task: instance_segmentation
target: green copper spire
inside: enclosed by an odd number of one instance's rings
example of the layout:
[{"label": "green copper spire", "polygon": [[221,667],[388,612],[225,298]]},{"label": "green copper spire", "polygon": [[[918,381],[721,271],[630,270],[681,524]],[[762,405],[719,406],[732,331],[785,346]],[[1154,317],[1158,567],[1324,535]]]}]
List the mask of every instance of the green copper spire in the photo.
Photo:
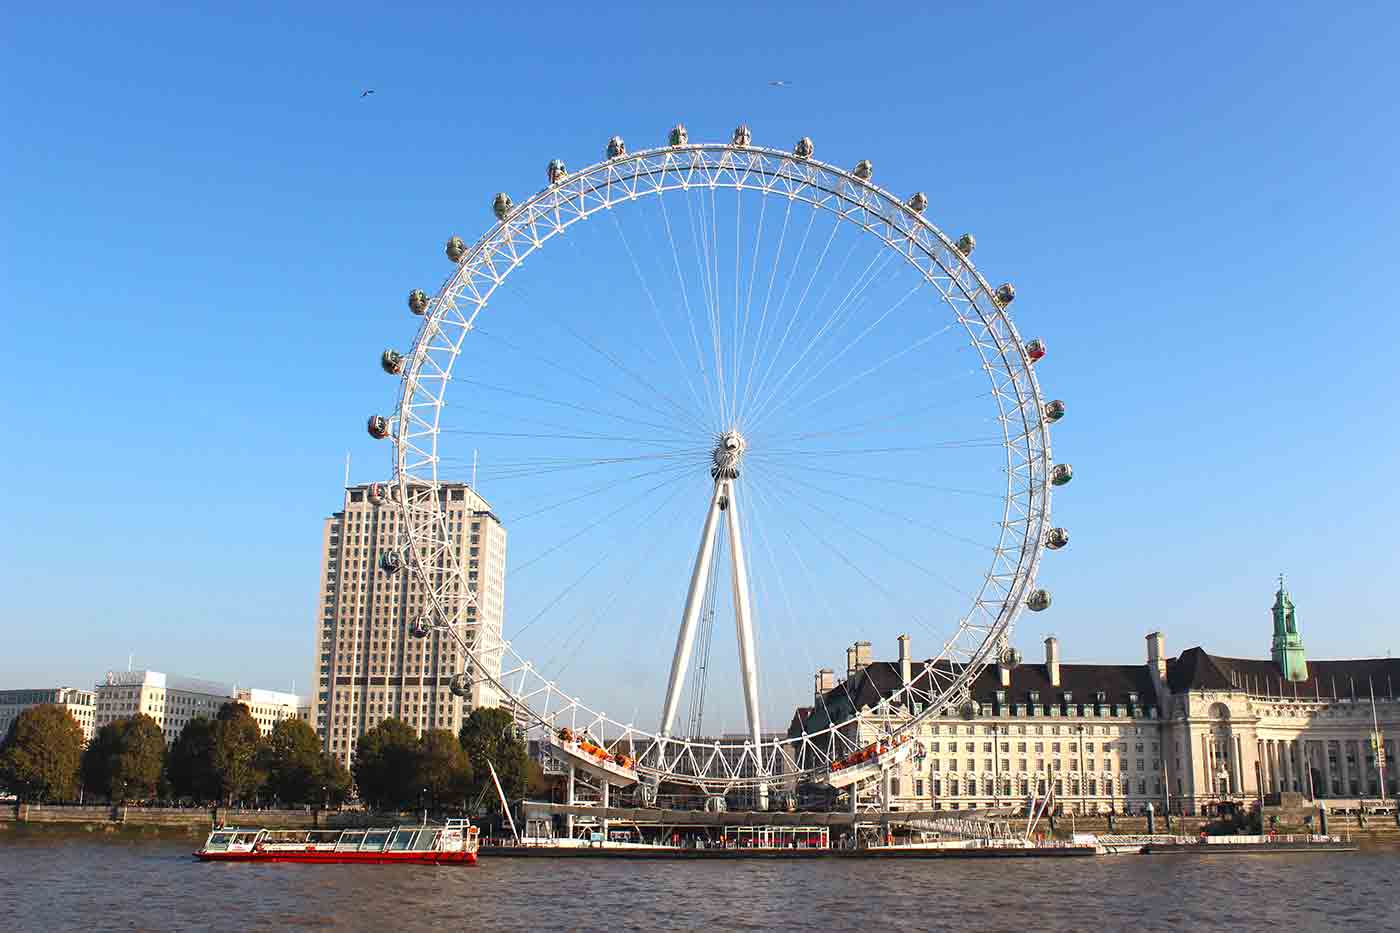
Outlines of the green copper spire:
[{"label": "green copper spire", "polygon": [[1284,576],[1280,574],[1278,591],[1272,608],[1274,625],[1271,656],[1286,680],[1295,682],[1309,679],[1303,644],[1298,630],[1294,605],[1285,587]]}]

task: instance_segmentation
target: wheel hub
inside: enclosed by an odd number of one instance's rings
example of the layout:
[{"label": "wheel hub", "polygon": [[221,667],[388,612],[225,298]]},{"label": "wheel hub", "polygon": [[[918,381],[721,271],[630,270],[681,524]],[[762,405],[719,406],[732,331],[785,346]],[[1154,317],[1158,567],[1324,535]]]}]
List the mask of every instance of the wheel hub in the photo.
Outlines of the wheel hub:
[{"label": "wheel hub", "polygon": [[737,478],[739,471],[738,467],[746,448],[746,441],[741,433],[730,430],[718,436],[712,456],[713,464],[710,475],[717,480]]}]

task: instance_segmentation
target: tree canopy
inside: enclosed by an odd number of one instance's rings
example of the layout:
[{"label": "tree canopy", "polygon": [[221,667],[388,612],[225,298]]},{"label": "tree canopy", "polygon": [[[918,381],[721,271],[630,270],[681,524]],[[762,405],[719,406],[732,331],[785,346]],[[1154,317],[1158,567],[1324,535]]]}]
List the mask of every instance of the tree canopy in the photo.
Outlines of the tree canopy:
[{"label": "tree canopy", "polygon": [[352,769],[360,797],[376,809],[405,809],[416,805],[423,785],[417,781],[418,751],[418,737],[413,727],[403,720],[390,718],[367,730],[357,741]]},{"label": "tree canopy", "polygon": [[54,704],[43,704],[23,710],[12,722],[0,747],[0,783],[22,799],[37,802],[74,799],[77,795],[79,768],[83,744],[82,729],[65,706]]},{"label": "tree canopy", "polygon": [[169,749],[167,760],[167,775],[175,796],[187,797],[201,803],[217,800],[221,797],[221,788],[214,770],[214,722],[203,716],[197,716],[189,720]]},{"label": "tree canopy", "polygon": [[[507,710],[500,708],[477,708],[472,711],[461,727],[459,740],[473,769],[473,794],[480,794],[491,783],[487,764],[488,760],[494,766],[507,799],[515,799],[524,795],[531,776],[530,761],[525,743],[517,735],[514,719]],[[486,799],[495,800],[495,794],[490,792]]]},{"label": "tree canopy", "polygon": [[222,799],[229,804],[251,798],[262,786],[265,776],[259,767],[260,728],[245,704],[231,700],[221,706],[213,727],[213,773],[217,781]]},{"label": "tree canopy", "polygon": [[429,801],[436,810],[455,804],[464,804],[472,788],[472,767],[460,742],[449,730],[439,729],[425,732],[419,743],[418,766],[418,781],[427,793]]},{"label": "tree canopy", "polygon": [[101,727],[82,755],[81,768],[83,785],[88,791],[102,795],[114,801],[141,800],[155,796],[164,768],[166,751],[163,733],[155,720],[145,714],[138,714],[130,718],[116,720]]},{"label": "tree canopy", "polygon": [[266,791],[282,803],[292,805],[322,802],[324,796],[322,792],[324,764],[320,741],[308,723],[298,718],[287,718],[276,723],[262,745],[259,755],[259,768],[266,776]]}]

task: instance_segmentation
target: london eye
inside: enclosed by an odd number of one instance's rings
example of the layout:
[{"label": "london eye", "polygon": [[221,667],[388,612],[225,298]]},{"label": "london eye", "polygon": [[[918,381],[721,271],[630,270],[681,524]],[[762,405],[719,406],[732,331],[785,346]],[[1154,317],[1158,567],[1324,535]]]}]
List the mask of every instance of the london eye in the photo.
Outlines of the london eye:
[{"label": "london eye", "polygon": [[[874,756],[898,753],[921,720],[967,702],[969,686],[989,663],[1014,661],[1011,634],[1021,612],[1047,610],[1051,594],[1037,582],[1043,556],[1068,544],[1068,532],[1051,524],[1051,491],[1071,481],[1071,466],[1052,460],[1050,430],[1066,406],[1043,395],[1036,372],[1048,345],[1021,336],[1010,314],[1015,287],[990,284],[973,264],[974,236],[945,234],[930,220],[938,192],[891,192],[879,186],[871,161],[823,162],[807,137],[784,149],[759,146],[743,125],[724,143],[694,143],[678,124],[659,146],[632,151],[619,136],[607,141],[602,159],[576,171],[549,160],[542,189],[516,202],[506,192],[479,199],[484,234],[447,240],[448,276],[436,290],[413,289],[407,304],[420,323],[410,344],[383,352],[382,369],[398,378],[397,405],[369,417],[368,433],[391,444],[393,478],[376,492],[401,512],[402,546],[383,571],[412,573],[428,607],[407,635],[448,640],[467,661],[450,685],[458,695],[483,684],[519,724],[607,786],[690,785],[711,794],[823,781],[840,787]],[[442,490],[467,479],[511,535],[504,575],[505,621],[498,638],[472,635],[485,572],[459,541]],[[874,748],[854,725],[868,710],[822,670],[852,636],[906,634],[923,650],[878,703],[883,738]]]}]

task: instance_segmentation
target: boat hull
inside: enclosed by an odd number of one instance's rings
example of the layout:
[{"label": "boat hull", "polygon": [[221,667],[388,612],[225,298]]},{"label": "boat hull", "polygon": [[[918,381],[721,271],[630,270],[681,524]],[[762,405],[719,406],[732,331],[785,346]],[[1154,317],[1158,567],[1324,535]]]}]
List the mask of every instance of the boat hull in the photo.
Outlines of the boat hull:
[{"label": "boat hull", "polygon": [[210,862],[276,862],[322,864],[449,864],[472,865],[477,861],[477,852],[410,851],[398,852],[351,852],[296,850],[241,852],[213,852],[201,850],[193,853],[198,860]]}]

